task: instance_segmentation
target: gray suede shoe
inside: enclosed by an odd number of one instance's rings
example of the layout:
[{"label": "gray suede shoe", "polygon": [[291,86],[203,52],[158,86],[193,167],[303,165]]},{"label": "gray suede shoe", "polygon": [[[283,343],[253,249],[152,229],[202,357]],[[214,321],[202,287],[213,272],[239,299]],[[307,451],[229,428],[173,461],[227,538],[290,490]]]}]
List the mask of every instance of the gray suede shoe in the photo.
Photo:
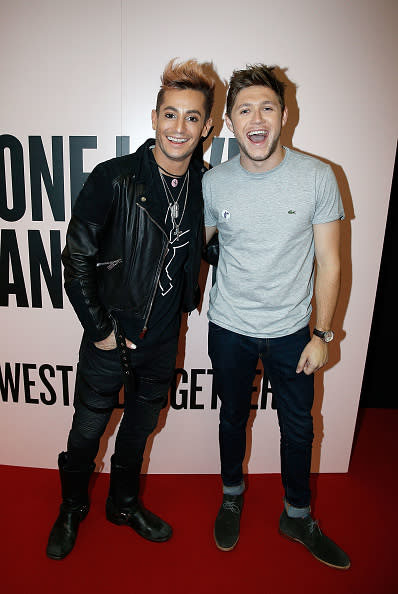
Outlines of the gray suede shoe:
[{"label": "gray suede shoe", "polygon": [[350,560],[346,553],[336,545],[333,541],[323,534],[319,527],[317,522],[312,519],[310,515],[305,518],[290,518],[284,510],[280,518],[279,527],[279,531],[283,536],[296,541],[304,545],[312,554],[315,558],[331,567],[339,569],[348,569],[350,566]]},{"label": "gray suede shoe", "polygon": [[243,504],[243,495],[233,495],[223,494],[223,502],[220,508],[215,522],[214,533],[215,542],[218,548],[223,551],[231,551],[236,545],[239,539],[240,521],[240,517]]}]

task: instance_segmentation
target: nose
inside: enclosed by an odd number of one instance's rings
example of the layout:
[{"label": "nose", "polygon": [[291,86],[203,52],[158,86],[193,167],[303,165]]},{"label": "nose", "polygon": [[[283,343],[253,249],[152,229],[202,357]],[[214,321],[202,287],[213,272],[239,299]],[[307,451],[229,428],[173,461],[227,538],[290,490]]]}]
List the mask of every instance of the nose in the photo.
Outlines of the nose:
[{"label": "nose", "polygon": [[184,116],[182,115],[178,115],[175,121],[175,125],[176,129],[177,132],[182,133],[185,127],[186,121]]},{"label": "nose", "polygon": [[260,122],[262,121],[262,117],[264,113],[264,110],[260,107],[258,107],[253,110],[253,121],[256,122]]}]

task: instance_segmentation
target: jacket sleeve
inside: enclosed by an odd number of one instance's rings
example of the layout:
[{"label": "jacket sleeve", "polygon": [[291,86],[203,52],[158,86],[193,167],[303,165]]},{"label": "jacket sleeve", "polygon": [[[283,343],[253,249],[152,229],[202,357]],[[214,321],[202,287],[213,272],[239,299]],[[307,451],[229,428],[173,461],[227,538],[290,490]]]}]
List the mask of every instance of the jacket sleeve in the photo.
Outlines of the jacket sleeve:
[{"label": "jacket sleeve", "polygon": [[216,266],[218,265],[219,255],[219,244],[218,233],[215,233],[208,243],[203,245],[202,254],[204,260],[211,265]]},{"label": "jacket sleeve", "polygon": [[100,341],[107,337],[113,329],[112,322],[98,296],[97,281],[97,257],[101,240],[101,236],[106,226],[106,221],[113,198],[112,184],[107,178],[104,168],[99,164],[93,171],[88,178],[76,201],[68,228],[66,239],[66,245],[62,253],[62,260],[64,267],[64,285],[66,293],[81,323],[89,338],[93,341]]}]

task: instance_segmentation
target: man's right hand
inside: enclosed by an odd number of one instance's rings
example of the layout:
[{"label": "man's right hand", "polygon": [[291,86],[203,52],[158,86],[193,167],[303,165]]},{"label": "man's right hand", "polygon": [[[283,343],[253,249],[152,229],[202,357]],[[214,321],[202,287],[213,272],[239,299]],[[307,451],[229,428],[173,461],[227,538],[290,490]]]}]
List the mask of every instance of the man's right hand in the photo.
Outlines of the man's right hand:
[{"label": "man's right hand", "polygon": [[94,344],[98,349],[103,350],[112,350],[117,348],[117,346],[114,332],[112,331],[110,335],[106,338],[101,341],[97,342],[94,342]]},{"label": "man's right hand", "polygon": [[[110,335],[106,338],[103,340],[98,342],[94,342],[94,345],[101,350],[113,350],[117,348],[117,346],[115,336],[113,330]],[[126,346],[131,349],[136,349],[136,345],[129,340],[125,339]]]}]

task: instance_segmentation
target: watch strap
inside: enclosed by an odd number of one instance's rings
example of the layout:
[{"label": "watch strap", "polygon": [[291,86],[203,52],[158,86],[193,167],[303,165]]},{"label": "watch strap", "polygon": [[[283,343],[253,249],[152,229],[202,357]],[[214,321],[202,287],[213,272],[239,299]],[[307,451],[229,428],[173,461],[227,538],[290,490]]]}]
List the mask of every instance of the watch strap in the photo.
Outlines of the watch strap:
[{"label": "watch strap", "polygon": [[313,329],[313,334],[321,339],[326,343],[330,342],[334,338],[334,334],[332,330],[322,331],[321,331],[316,328]]}]

